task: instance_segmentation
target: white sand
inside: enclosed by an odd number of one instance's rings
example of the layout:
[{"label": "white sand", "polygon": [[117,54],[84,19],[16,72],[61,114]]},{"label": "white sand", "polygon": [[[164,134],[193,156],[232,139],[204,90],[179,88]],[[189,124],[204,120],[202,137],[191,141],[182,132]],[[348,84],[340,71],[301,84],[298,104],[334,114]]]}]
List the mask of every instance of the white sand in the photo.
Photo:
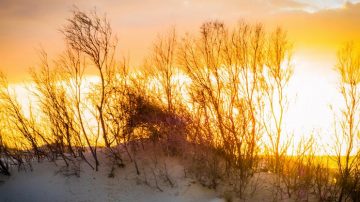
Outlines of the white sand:
[{"label": "white sand", "polygon": [[[118,168],[116,169],[114,178],[108,178],[109,170],[109,165],[102,164],[98,172],[93,171],[85,163],[81,163],[81,172],[80,177],[73,176],[67,177],[58,172],[62,166],[49,162],[33,163],[34,171],[19,172],[15,169],[12,170],[12,176],[8,178],[0,176],[0,201],[35,201],[37,202],[48,201],[140,201],[154,202],[156,201],[192,201],[196,202],[209,201],[224,201],[218,198],[216,192],[201,186],[190,179],[184,177],[183,167],[175,158],[166,158],[162,164],[166,163],[170,177],[176,185],[172,188],[159,178],[159,183],[163,193],[156,188],[151,172],[152,163],[140,162],[141,176],[136,175],[134,164],[128,162],[125,168]],[[145,182],[145,171],[148,182],[148,186]]]}]

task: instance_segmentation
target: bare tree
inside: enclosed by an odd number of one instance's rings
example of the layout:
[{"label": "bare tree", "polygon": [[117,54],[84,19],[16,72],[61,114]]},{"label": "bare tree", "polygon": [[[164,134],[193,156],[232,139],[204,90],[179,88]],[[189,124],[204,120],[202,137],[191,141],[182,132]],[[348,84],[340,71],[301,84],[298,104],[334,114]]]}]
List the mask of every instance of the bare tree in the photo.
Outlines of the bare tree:
[{"label": "bare tree", "polygon": [[258,148],[257,142],[261,133],[260,119],[261,101],[261,85],[264,62],[264,32],[261,25],[251,26],[244,23],[239,24],[235,29],[229,31],[222,23],[216,21],[203,24],[201,28],[200,37],[194,39],[188,36],[183,40],[179,52],[180,64],[191,80],[191,85],[189,91],[192,100],[193,123],[197,123],[195,131],[190,136],[196,145],[209,145],[210,149],[214,151],[214,155],[206,157],[198,157],[199,161],[209,161],[204,165],[209,165],[209,176],[212,176],[212,187],[216,187],[217,182],[223,173],[228,173],[229,179],[236,177],[235,190],[242,196],[249,179],[253,174],[255,170]]},{"label": "bare tree", "polygon": [[50,73],[50,68],[48,63],[46,54],[42,51],[42,64],[41,69],[39,73],[32,71],[32,77],[36,86],[36,91],[33,92],[38,99],[40,104],[41,111],[45,114],[47,120],[49,120],[49,124],[47,124],[47,131],[49,131],[50,142],[49,143],[53,150],[55,156],[60,155],[63,159],[67,166],[69,166],[68,160],[65,154],[66,153],[65,148],[67,146],[69,152],[73,155],[75,155],[72,145],[72,135],[71,130],[67,124],[69,116],[67,109],[68,105],[65,94],[65,89],[61,88],[60,81],[56,77],[57,73],[54,71]]},{"label": "bare tree", "polygon": [[72,18],[68,19],[68,23],[62,30],[63,33],[67,42],[71,48],[87,55],[98,71],[98,74],[100,78],[100,85],[98,89],[100,91],[99,96],[95,101],[97,112],[97,117],[100,126],[103,139],[107,148],[111,148],[111,144],[109,140],[104,112],[104,107],[110,95],[108,95],[111,82],[110,80],[113,79],[115,64],[114,58],[116,45],[116,38],[113,36],[111,27],[106,17],[100,18],[95,11],[88,14],[78,10],[74,10]]},{"label": "bare tree", "polygon": [[359,92],[360,74],[360,51],[351,43],[345,46],[339,51],[336,69],[340,78],[340,90],[345,106],[341,108],[341,112],[338,123],[339,127],[340,127],[338,131],[336,129],[336,144],[335,148],[338,171],[338,184],[340,189],[338,199],[339,202],[346,200],[352,195],[359,195],[359,177],[358,179],[359,171],[359,151],[356,147],[359,145],[358,136],[360,131],[359,128],[359,112],[360,96]]},{"label": "bare tree", "polygon": [[[89,130],[86,126],[84,118],[83,119],[85,109],[83,100],[85,96],[83,91],[84,85],[84,73],[86,68],[84,59],[82,59],[80,51],[76,50],[72,50],[71,48],[67,48],[64,54],[60,58],[58,62],[60,73],[62,77],[62,82],[66,82],[67,86],[71,89],[69,93],[73,99],[69,100],[69,101],[74,108],[74,119],[76,119],[74,125],[77,126],[76,136],[78,146],[81,146],[79,154],[90,166],[96,170],[98,170],[99,162],[97,154],[97,144],[99,136],[98,135],[93,138],[91,138],[89,134]],[[87,160],[83,153],[84,150],[82,140],[84,137],[86,144],[87,148],[88,147],[95,162],[95,166],[92,166]]]},{"label": "bare tree", "polygon": [[274,190],[273,196],[275,200],[282,199],[283,187],[282,189],[281,175],[284,171],[284,161],[287,155],[288,149],[291,143],[291,137],[285,135],[288,135],[284,129],[284,122],[287,108],[288,108],[289,101],[286,94],[286,89],[293,72],[291,61],[292,49],[285,32],[280,28],[277,28],[267,39],[267,45],[265,53],[265,67],[263,74],[261,86],[263,91],[264,98],[263,125],[266,136],[264,137],[265,141],[265,152],[269,153],[270,167],[272,171],[276,174],[274,184],[273,186]]},{"label": "bare tree", "polygon": [[[48,139],[44,136],[38,128],[35,123],[32,114],[29,119],[25,116],[21,106],[16,99],[15,95],[11,93],[11,89],[9,87],[8,82],[5,76],[2,73],[0,76],[1,81],[0,86],[1,84],[0,91],[0,96],[3,108],[6,109],[6,113],[12,125],[23,137],[27,141],[27,145],[31,148],[39,162],[45,155],[46,157],[46,153],[40,146],[40,142],[44,145],[49,145]],[[52,149],[48,147],[50,151]],[[28,148],[22,148],[25,149],[30,149]]]},{"label": "bare tree", "polygon": [[266,64],[267,68],[264,77],[265,81],[263,86],[268,112],[266,117],[265,115],[264,127],[268,136],[269,140],[268,150],[271,152],[274,157],[274,170],[277,174],[281,172],[281,160],[285,155],[290,144],[289,139],[284,142],[284,137],[285,133],[284,128],[285,113],[288,107],[288,99],[285,91],[293,72],[291,64],[291,46],[287,39],[285,32],[279,28],[269,37],[268,47],[266,53]]},{"label": "bare tree", "polygon": [[174,109],[174,100],[176,97],[175,93],[176,89],[175,78],[177,72],[175,60],[176,58],[176,46],[177,40],[175,28],[174,28],[165,36],[159,36],[157,41],[154,44],[153,49],[153,53],[150,59],[151,63],[150,69],[151,73],[160,84],[161,88],[161,94],[165,94],[167,109],[171,113]]},{"label": "bare tree", "polygon": [[[35,87],[32,91],[34,95],[38,100],[39,106],[39,110],[44,115],[43,120],[44,120],[43,124],[47,126],[45,130],[48,135],[51,139],[50,145],[53,149],[54,156],[60,155],[68,168],[71,163],[72,166],[78,167],[76,159],[77,157],[81,158],[93,168],[94,168],[87,160],[83,154],[84,150],[82,146],[81,128],[79,126],[76,115],[77,109],[70,97],[70,89],[68,87],[71,82],[63,70],[64,66],[60,65],[67,61],[68,63],[73,62],[71,65],[77,65],[75,60],[75,55],[68,55],[72,53],[69,53],[63,57],[61,62],[55,62],[53,67],[49,63],[45,51],[41,51],[40,67],[38,71],[34,70],[31,72]],[[90,151],[94,154],[91,145],[89,145]],[[67,68],[78,68],[72,66]],[[89,136],[85,135],[87,141]],[[97,158],[93,159],[97,162]]]}]

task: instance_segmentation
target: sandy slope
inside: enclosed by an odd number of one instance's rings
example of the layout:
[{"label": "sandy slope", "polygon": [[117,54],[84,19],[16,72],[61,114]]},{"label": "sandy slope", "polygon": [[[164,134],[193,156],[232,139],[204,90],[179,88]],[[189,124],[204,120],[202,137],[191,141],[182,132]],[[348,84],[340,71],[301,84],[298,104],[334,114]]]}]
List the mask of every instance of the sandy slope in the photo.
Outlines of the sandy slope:
[{"label": "sandy slope", "polygon": [[[15,171],[13,169],[12,176],[8,178],[0,177],[0,201],[35,201],[39,202],[46,201],[140,201],[180,201],[192,201],[196,202],[209,201],[222,201],[213,190],[205,188],[184,176],[183,168],[177,160],[173,158],[167,158],[163,161],[167,166],[168,170],[172,180],[176,185],[172,188],[159,179],[159,185],[163,191],[158,190],[155,185],[154,181],[151,177],[151,162],[141,161],[140,165],[141,175],[137,176],[134,167],[132,163],[128,163],[126,167],[116,169],[114,178],[108,178],[109,166],[105,165],[101,166],[98,172],[92,171],[86,164],[82,163],[80,177],[72,176],[65,177],[62,172],[58,172],[62,166],[50,162],[34,163],[34,172]],[[147,185],[144,176],[147,176]]]},{"label": "sandy slope", "polygon": [[[196,180],[192,180],[189,176],[185,177],[184,163],[191,163],[191,161],[185,161],[178,157],[171,157],[164,155],[158,147],[152,147],[150,143],[145,148],[139,150],[131,157],[136,160],[141,175],[137,175],[134,163],[129,160],[126,155],[124,157],[126,166],[122,168],[117,167],[114,173],[114,177],[108,177],[111,169],[110,161],[105,156],[101,149],[98,154],[101,165],[98,172],[93,171],[85,162],[79,160],[80,164],[80,176],[70,175],[66,175],[74,172],[65,169],[63,161],[59,160],[55,163],[44,160],[42,163],[33,162],[33,171],[17,171],[14,167],[11,178],[0,175],[0,202],[7,201],[24,201],[45,202],[49,201],[53,202],[60,201],[103,201],[158,202],[162,201],[179,202],[218,202],[225,201],[225,197],[229,198],[228,192],[229,188],[227,184],[223,183],[217,187],[216,191],[202,186]],[[270,201],[274,201],[273,193],[275,189],[271,180],[274,176],[274,174],[263,172],[254,175],[248,186],[246,193],[246,202]],[[285,197],[277,201],[287,202],[298,201],[294,198],[290,199]],[[299,201],[317,201],[312,195],[307,195],[310,196]],[[245,201],[230,194],[232,201]],[[88,159],[91,160],[90,154],[87,152]],[[167,180],[171,180],[171,184]]]}]

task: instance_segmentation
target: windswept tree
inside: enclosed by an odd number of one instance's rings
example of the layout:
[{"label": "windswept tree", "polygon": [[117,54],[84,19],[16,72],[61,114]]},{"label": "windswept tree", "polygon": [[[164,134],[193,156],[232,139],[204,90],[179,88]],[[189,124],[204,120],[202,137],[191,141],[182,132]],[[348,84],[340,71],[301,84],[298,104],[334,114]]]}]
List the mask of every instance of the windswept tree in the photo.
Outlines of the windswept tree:
[{"label": "windswept tree", "polygon": [[[111,121],[107,119],[106,110],[112,108],[109,105],[114,97],[113,93],[115,88],[116,81],[121,74],[116,67],[115,57],[115,53],[117,42],[117,38],[113,35],[109,20],[105,17],[99,17],[95,11],[87,13],[78,10],[74,10],[72,18],[68,19],[68,23],[63,27],[62,31],[65,37],[66,41],[70,48],[86,56],[86,61],[90,61],[97,71],[100,81],[100,82],[93,87],[88,98],[91,98],[91,102],[94,107],[93,113],[97,121],[96,137],[101,135],[111,158],[115,161],[119,161],[119,165],[123,165],[123,161],[120,152],[113,147],[116,142],[115,134],[111,134]],[[93,152],[94,157],[95,152]]]},{"label": "windswept tree", "polygon": [[99,17],[95,11],[88,14],[78,10],[74,10],[72,18],[68,19],[68,23],[63,27],[62,31],[65,37],[67,44],[73,49],[81,53],[86,55],[88,60],[94,65],[100,78],[100,83],[97,87],[98,92],[94,92],[94,103],[96,110],[96,117],[99,123],[101,133],[105,144],[107,148],[111,148],[111,143],[109,139],[107,126],[104,114],[104,109],[110,96],[109,94],[111,87],[111,80],[114,79],[115,63],[114,59],[116,46],[116,37],[113,36],[112,30],[109,22],[106,17]]},{"label": "windswept tree", "polygon": [[359,87],[360,81],[360,50],[356,48],[354,44],[350,43],[342,48],[338,53],[336,70],[340,78],[340,82],[339,89],[344,102],[344,106],[341,110],[341,113],[337,125],[339,126],[336,131],[336,140],[335,151],[337,156],[338,180],[337,182],[340,189],[338,199],[339,202],[346,200],[350,197],[355,201],[359,199],[360,189],[359,182],[360,184],[359,157],[359,136],[360,132],[359,123],[360,109],[359,111],[360,99]]}]

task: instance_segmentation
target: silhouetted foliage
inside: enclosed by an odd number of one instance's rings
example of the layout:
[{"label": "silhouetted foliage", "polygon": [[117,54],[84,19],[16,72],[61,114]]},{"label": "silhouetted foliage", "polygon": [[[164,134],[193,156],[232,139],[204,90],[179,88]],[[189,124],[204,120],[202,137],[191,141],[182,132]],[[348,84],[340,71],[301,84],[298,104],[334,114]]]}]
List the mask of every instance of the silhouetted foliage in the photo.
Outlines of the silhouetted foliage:
[{"label": "silhouetted foliage", "polygon": [[336,66],[336,69],[340,78],[340,92],[345,103],[345,107],[341,109],[341,114],[336,125],[340,128],[335,128],[336,138],[335,148],[337,167],[337,184],[339,189],[338,200],[340,202],[349,198],[351,198],[354,202],[358,200],[360,186],[359,185],[359,167],[360,163],[359,158],[359,151],[357,147],[359,143],[359,113],[360,97],[359,93],[360,71],[360,51],[352,44],[348,44],[338,52],[338,62]]}]

